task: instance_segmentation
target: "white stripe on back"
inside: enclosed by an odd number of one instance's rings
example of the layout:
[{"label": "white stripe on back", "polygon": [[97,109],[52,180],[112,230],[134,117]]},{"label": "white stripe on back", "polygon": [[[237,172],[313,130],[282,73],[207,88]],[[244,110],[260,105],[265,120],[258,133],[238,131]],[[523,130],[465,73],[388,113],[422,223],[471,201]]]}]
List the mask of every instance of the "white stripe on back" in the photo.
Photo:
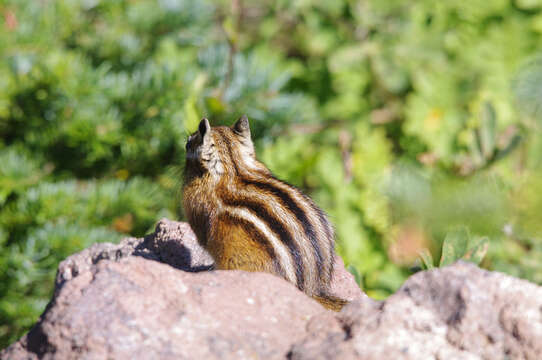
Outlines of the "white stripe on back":
[{"label": "white stripe on back", "polygon": [[261,233],[265,235],[266,240],[270,241],[273,248],[278,258],[280,266],[285,270],[287,279],[294,284],[297,284],[295,266],[288,250],[285,245],[281,242],[269,228],[266,223],[246,209],[228,206],[225,206],[224,209],[227,213],[247,221],[254,225]]}]

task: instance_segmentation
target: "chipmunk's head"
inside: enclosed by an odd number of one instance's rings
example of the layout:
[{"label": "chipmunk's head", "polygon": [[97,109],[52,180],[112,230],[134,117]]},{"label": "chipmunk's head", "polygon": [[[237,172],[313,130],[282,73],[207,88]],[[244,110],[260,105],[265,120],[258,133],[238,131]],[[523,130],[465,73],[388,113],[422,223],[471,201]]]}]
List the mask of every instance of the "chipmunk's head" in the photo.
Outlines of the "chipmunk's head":
[{"label": "chipmunk's head", "polygon": [[266,169],[263,165],[256,160],[254,148],[252,140],[248,119],[245,114],[230,127],[223,126],[211,127],[208,120],[204,118],[201,120],[197,131],[189,137],[186,146],[186,154],[187,164],[196,165],[204,173],[209,173],[216,176],[227,174],[233,175],[248,171]]}]

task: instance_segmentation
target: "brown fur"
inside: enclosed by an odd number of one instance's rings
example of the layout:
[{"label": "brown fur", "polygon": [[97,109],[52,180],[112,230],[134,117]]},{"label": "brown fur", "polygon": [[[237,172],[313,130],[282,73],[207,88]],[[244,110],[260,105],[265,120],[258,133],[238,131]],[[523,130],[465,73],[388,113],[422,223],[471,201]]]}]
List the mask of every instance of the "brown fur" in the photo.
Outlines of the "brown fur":
[{"label": "brown fur", "polygon": [[216,269],[233,269],[268,272],[284,278],[329,309],[338,310],[345,304],[344,300],[328,295],[334,263],[334,239],[333,230],[326,216],[313,201],[294,187],[275,178],[265,166],[256,159],[247,117],[242,117],[231,127],[210,127],[207,118],[201,121],[197,132],[191,135],[187,143],[187,157],[183,190],[183,199],[185,214],[201,245],[214,257]]}]

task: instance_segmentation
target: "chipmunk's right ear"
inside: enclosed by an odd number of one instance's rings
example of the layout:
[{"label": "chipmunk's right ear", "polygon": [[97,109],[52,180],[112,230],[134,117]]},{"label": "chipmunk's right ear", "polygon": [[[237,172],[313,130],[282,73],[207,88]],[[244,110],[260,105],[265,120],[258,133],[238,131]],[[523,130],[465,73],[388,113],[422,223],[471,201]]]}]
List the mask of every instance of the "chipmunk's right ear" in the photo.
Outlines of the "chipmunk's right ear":
[{"label": "chipmunk's right ear", "polygon": [[206,139],[206,135],[210,134],[210,130],[211,128],[209,122],[207,118],[203,118],[200,122],[198,128],[198,130],[202,139]]},{"label": "chipmunk's right ear", "polygon": [[236,122],[232,127],[235,132],[240,135],[244,137],[249,139],[251,138],[250,127],[249,123],[248,118],[246,115],[242,115]]}]

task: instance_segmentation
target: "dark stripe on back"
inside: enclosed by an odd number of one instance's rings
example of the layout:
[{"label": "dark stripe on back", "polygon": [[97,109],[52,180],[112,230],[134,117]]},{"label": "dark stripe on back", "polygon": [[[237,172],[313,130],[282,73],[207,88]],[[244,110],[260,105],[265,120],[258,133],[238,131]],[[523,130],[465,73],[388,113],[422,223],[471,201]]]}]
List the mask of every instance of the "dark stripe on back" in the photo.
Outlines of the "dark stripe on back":
[{"label": "dark stripe on back", "polygon": [[228,191],[218,194],[225,205],[236,207],[241,207],[249,209],[253,213],[268,225],[273,232],[278,236],[283,244],[287,246],[290,254],[293,258],[296,277],[297,286],[300,290],[304,290],[304,271],[303,260],[297,244],[294,240],[291,234],[283,224],[279,221],[275,215],[268,211],[264,205],[245,197],[238,199],[223,196],[228,194]]},{"label": "dark stripe on back", "polygon": [[334,238],[333,234],[331,230],[331,226],[324,211],[319,208],[315,203],[311,201],[311,206],[318,215],[319,219],[321,223],[324,228],[326,239],[328,242],[329,247],[330,261],[328,271],[329,281],[331,282],[333,275],[334,261],[335,263],[334,254]]},{"label": "dark stripe on back", "polygon": [[248,233],[251,238],[262,246],[269,257],[273,262],[276,272],[285,278],[285,272],[280,263],[273,247],[266,237],[254,224],[249,221],[242,218],[237,217],[230,214],[222,214],[218,217],[226,218],[225,220],[241,227]]},{"label": "dark stripe on back", "polygon": [[[271,193],[281,201],[296,217],[301,224],[307,237],[311,243],[314,251],[316,267],[318,272],[318,275],[321,279],[322,273],[323,261],[319,242],[313,225],[309,220],[303,209],[301,209],[291,196],[285,191],[266,182],[257,180],[241,179],[247,185],[252,185],[260,189]],[[286,185],[295,189],[291,185],[287,184]],[[276,180],[284,184],[285,183],[277,179]]]},{"label": "dark stripe on back", "polygon": [[[315,265],[320,279],[322,276],[323,261],[320,246],[313,226],[310,222],[305,213],[290,196],[287,192],[266,182],[244,178],[240,172],[232,152],[230,141],[225,141],[229,156],[232,162],[234,169],[240,180],[245,185],[252,185],[258,188],[269,192],[281,200],[281,201],[296,217],[301,224],[313,248],[315,256]],[[297,191],[299,191],[291,185],[273,177],[277,181]],[[295,257],[295,254],[291,254]]]}]

